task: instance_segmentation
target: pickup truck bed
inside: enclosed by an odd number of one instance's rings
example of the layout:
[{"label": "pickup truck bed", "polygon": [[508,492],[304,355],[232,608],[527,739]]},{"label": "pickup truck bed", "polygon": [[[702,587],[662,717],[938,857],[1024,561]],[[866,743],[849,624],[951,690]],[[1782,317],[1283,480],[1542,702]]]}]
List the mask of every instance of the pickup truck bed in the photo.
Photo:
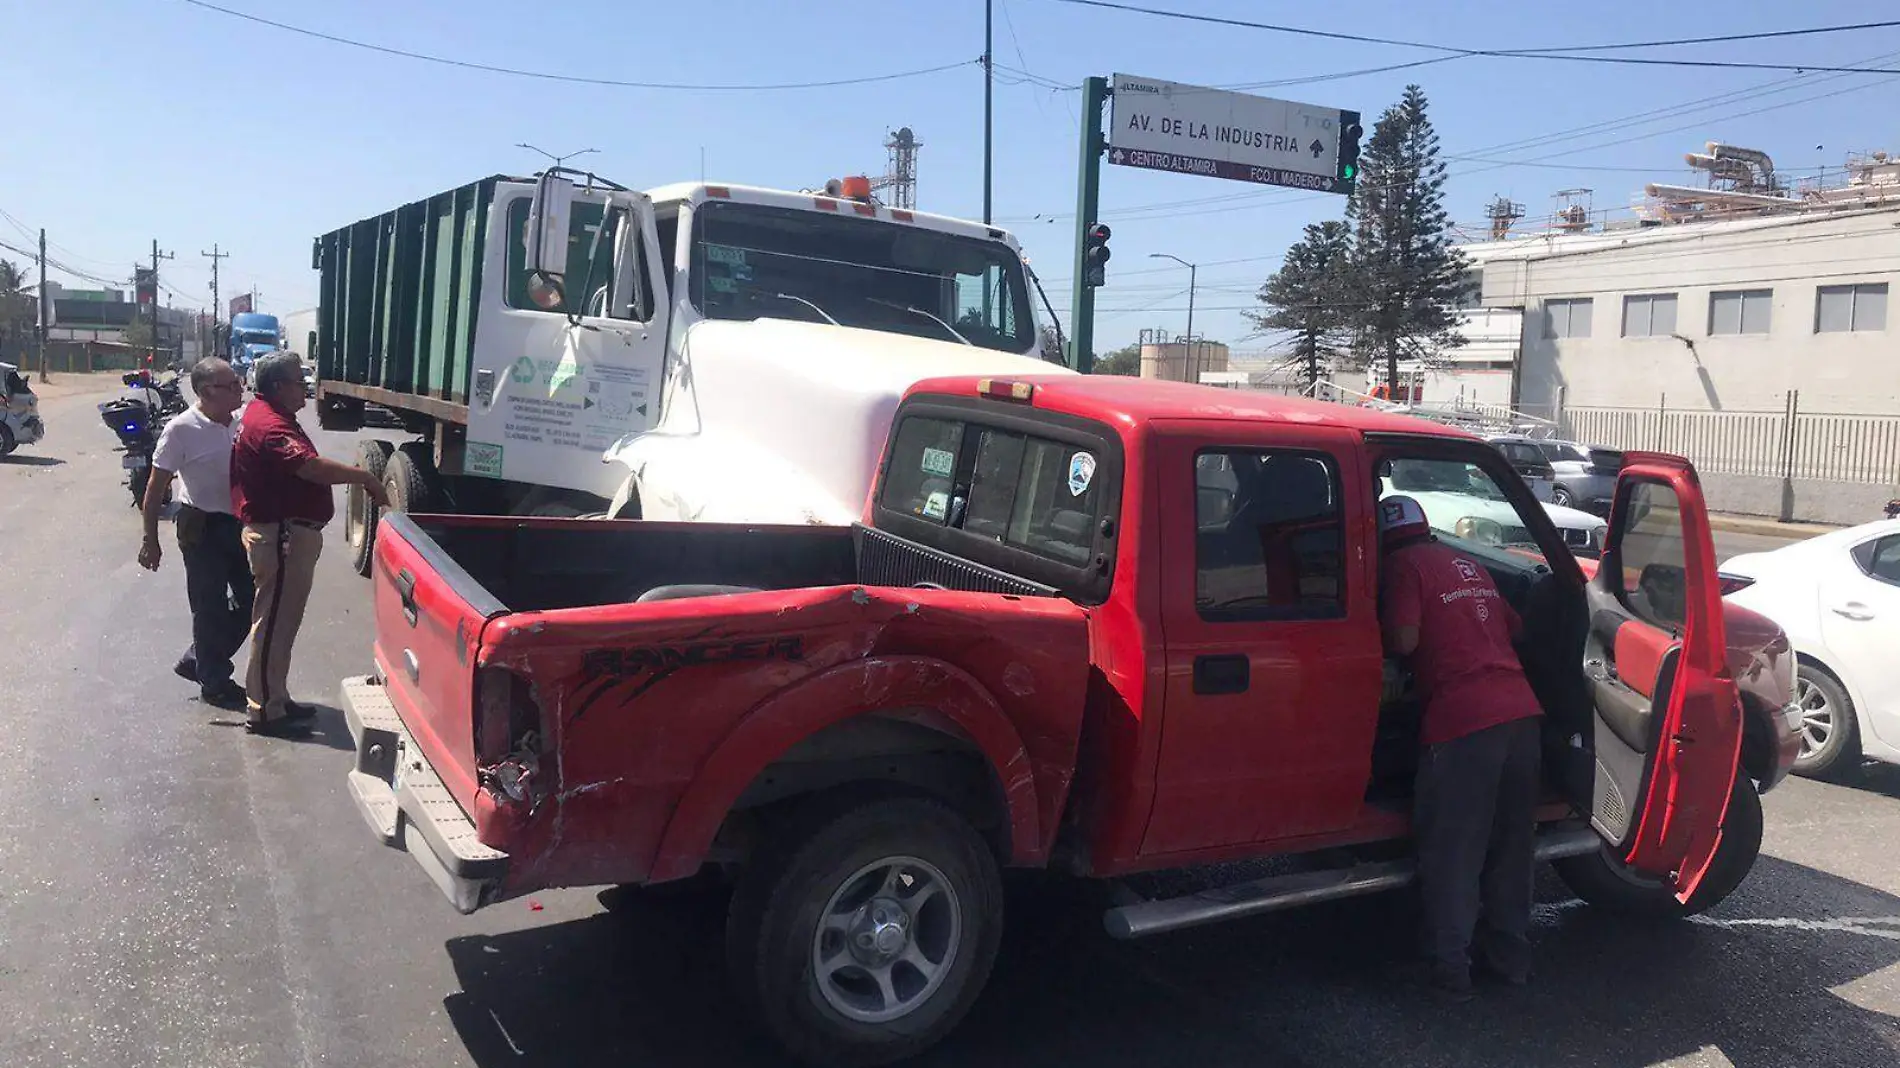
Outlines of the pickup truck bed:
[{"label": "pickup truck bed", "polygon": [[[808,786],[800,773],[832,775],[873,757],[893,782],[928,775],[971,778],[996,804],[999,838],[1024,861],[1044,858],[1072,777],[1090,663],[1086,611],[1038,586],[865,528],[735,527],[643,522],[572,522],[390,514],[378,542],[375,587],[377,678],[345,680],[344,694],[360,756],[352,785],[361,807],[386,844],[430,853],[417,859],[464,911],[540,887],[662,881],[695,872],[729,816]],[[515,851],[537,858],[531,869],[508,864]]]}]

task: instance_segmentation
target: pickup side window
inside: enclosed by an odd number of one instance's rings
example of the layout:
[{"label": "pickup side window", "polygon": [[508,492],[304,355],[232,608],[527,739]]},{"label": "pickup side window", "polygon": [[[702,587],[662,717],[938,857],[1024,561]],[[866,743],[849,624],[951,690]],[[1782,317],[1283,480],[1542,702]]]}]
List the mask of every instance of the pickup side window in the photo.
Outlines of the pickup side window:
[{"label": "pickup side window", "polygon": [[1212,622],[1288,619],[1336,618],[1344,613],[1344,526],[1338,465],[1327,454],[1292,450],[1207,450],[1196,455],[1196,607],[1202,618]]},{"label": "pickup side window", "polygon": [[1674,490],[1666,484],[1645,481],[1634,484],[1625,499],[1630,518],[1621,527],[1615,558],[1621,567],[1621,597],[1629,611],[1642,620],[1665,630],[1681,632],[1686,620],[1686,562],[1680,504]]}]

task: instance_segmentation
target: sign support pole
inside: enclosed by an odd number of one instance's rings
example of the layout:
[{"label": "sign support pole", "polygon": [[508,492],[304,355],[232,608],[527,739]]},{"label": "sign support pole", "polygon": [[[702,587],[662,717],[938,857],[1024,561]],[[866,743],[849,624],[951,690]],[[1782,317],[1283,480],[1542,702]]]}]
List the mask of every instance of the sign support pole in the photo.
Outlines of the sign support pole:
[{"label": "sign support pole", "polygon": [[1103,129],[1103,111],[1108,95],[1108,79],[1090,76],[1083,82],[1082,121],[1078,175],[1078,191],[1075,221],[1075,260],[1072,288],[1069,365],[1082,373],[1091,373],[1093,363],[1093,329],[1095,288],[1087,284],[1089,265],[1086,261],[1086,230],[1096,222],[1099,207],[1100,173],[1106,142]]}]

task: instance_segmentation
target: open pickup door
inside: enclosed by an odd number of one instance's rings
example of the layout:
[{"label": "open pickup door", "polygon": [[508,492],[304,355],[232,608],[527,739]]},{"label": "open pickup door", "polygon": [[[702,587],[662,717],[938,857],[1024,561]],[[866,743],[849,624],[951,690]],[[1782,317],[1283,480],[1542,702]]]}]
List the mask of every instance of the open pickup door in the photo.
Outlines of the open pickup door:
[{"label": "open pickup door", "polygon": [[1591,823],[1630,873],[1663,882],[1686,903],[1714,858],[1736,768],[1743,727],[1735,683],[1726,664],[1726,641],[1712,538],[1701,486],[1687,459],[1660,453],[1629,452],[1619,475],[1603,559],[1588,589],[1590,616],[1584,668],[1596,712]]}]

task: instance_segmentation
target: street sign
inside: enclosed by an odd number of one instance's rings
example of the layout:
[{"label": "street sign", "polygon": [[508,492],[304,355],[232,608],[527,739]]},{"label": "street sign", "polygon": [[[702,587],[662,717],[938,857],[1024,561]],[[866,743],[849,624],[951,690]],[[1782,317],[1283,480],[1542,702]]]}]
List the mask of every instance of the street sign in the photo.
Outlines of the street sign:
[{"label": "street sign", "polygon": [[1340,132],[1358,125],[1358,113],[1209,88],[1117,74],[1113,76],[1107,157],[1111,164],[1192,174],[1324,192],[1349,192],[1351,175],[1341,175]]}]

